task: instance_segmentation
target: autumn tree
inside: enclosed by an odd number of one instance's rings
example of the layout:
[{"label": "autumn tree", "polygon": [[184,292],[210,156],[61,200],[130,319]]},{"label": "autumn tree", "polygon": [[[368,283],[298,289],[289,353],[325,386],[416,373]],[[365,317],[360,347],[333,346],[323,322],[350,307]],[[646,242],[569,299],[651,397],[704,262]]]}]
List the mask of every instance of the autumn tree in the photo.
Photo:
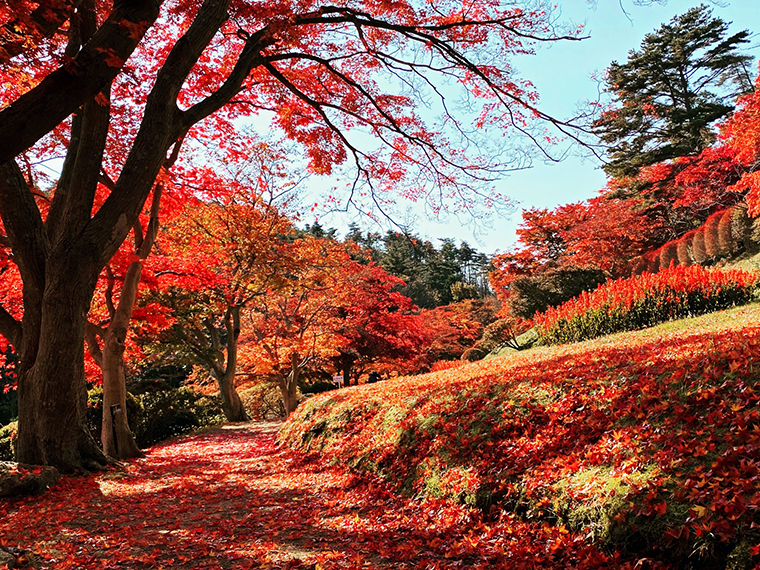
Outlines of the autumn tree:
[{"label": "autumn tree", "polygon": [[414,372],[414,365],[430,336],[418,314],[418,309],[409,298],[401,294],[397,289],[401,281],[373,263],[356,265],[356,275],[348,282],[351,286],[335,311],[338,318],[336,330],[338,337],[338,353],[333,359],[344,378],[346,385],[354,384],[368,367],[407,372]]},{"label": "autumn tree", "polygon": [[[276,127],[305,148],[312,173],[330,173],[335,165],[350,161],[356,174],[354,190],[364,181],[372,195],[407,184],[411,196],[434,187],[458,190],[438,194],[468,197],[467,186],[489,198],[490,181],[505,167],[489,158],[506,154],[484,150],[483,159],[470,160],[446,141],[445,133],[426,129],[413,103],[425,99],[426,87],[454,78],[471,96],[486,96],[475,124],[523,134],[535,141],[544,139],[531,129],[531,117],[550,119],[534,107],[532,93],[514,77],[508,63],[511,54],[527,51],[532,42],[559,39],[548,11],[489,4],[432,7],[407,4],[315,5],[251,4],[242,0],[137,0],[113,3],[83,0],[75,8],[64,4],[68,23],[50,37],[40,33],[37,46],[2,67],[7,89],[0,114],[0,210],[5,242],[12,252],[23,282],[23,318],[4,308],[0,313],[0,329],[19,354],[19,460],[77,472],[106,461],[85,427],[85,390],[82,355],[87,312],[98,277],[138,219],[170,150],[186,135],[190,141],[230,135],[237,126],[232,120],[251,111],[272,110]],[[37,187],[35,159],[66,150],[60,174],[46,187]],[[449,123],[471,149],[488,140],[452,114]],[[95,194],[104,172],[114,183],[101,206],[93,208]],[[50,208],[42,213],[33,195],[44,191]],[[382,143],[376,147],[365,145],[367,131]],[[11,22],[14,15],[4,10],[0,26]],[[554,120],[554,126],[569,133],[567,125]]]},{"label": "autumn tree", "polygon": [[213,201],[190,200],[162,236],[163,252],[175,258],[169,260],[167,273],[177,258],[189,260],[191,267],[203,266],[205,270],[193,289],[178,288],[172,278],[169,289],[153,297],[171,309],[176,320],[172,330],[174,339],[163,349],[172,348],[192,354],[191,361],[201,364],[217,382],[221,394],[223,411],[229,422],[249,419],[234,385],[238,364],[238,341],[241,330],[241,313],[256,297],[265,295],[275,288],[290,269],[289,244],[286,237],[292,230],[291,221],[273,205],[264,201],[262,189],[241,187],[235,181],[206,180],[206,188],[215,187],[215,195],[220,185],[224,185],[228,193]]},{"label": "autumn tree", "polygon": [[642,167],[684,156],[696,156],[715,141],[714,123],[732,112],[735,97],[752,89],[751,77],[747,67],[751,57],[740,52],[740,47],[749,41],[750,33],[746,30],[727,36],[729,24],[714,16],[706,5],[700,5],[673,19],[645,37],[639,51],[631,50],[625,63],[612,62],[605,76],[606,90],[614,96],[614,104],[594,122],[594,129],[607,149],[609,160],[603,168],[611,176],[622,177],[636,175]]},{"label": "autumn tree", "polygon": [[281,259],[288,259],[285,269],[266,290],[266,294],[255,297],[246,307],[244,327],[246,361],[251,372],[274,377],[280,388],[286,413],[292,412],[297,404],[297,386],[305,367],[316,360],[335,357],[350,341],[340,335],[345,326],[350,305],[362,291],[366,275],[364,265],[352,259],[346,245],[334,240],[301,235],[294,239],[281,254]]},{"label": "autumn tree", "polygon": [[737,110],[724,126],[722,132],[722,137],[726,145],[735,155],[737,160],[743,167],[741,177],[730,189],[746,195],[749,216],[756,217],[760,214],[760,163],[760,74],[756,80],[754,93],[741,97],[738,101]]},{"label": "autumn tree", "polygon": [[495,298],[490,297],[483,299],[470,299],[421,311],[420,316],[425,334],[428,338],[415,364],[416,368],[421,371],[426,371],[437,361],[458,359],[480,339],[486,327],[497,319],[498,304]]}]

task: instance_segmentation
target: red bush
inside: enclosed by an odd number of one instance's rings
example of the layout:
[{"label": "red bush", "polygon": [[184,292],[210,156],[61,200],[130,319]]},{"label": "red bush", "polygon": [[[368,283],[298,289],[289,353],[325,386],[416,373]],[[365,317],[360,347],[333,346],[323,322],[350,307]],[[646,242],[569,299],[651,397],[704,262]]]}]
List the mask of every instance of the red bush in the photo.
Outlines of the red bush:
[{"label": "red bush", "polygon": [[717,226],[719,247],[723,255],[731,255],[737,251],[737,243],[732,234],[732,227],[733,209],[727,209],[722,212]]},{"label": "red bush", "polygon": [[655,273],[659,271],[660,267],[660,263],[659,250],[651,251],[646,253],[644,257],[647,264],[647,271],[650,273]]},{"label": "red bush", "polygon": [[647,261],[642,255],[631,260],[630,265],[630,275],[639,275],[647,270]]},{"label": "red bush", "polygon": [[677,248],[677,241],[673,240],[663,245],[660,249],[660,253],[659,257],[660,261],[659,265],[661,270],[669,268],[669,267],[678,265],[679,263]]},{"label": "red bush", "polygon": [[720,245],[718,228],[723,212],[721,211],[710,215],[703,226],[704,230],[704,244],[706,255],[710,258],[720,257],[720,256],[724,255]]}]

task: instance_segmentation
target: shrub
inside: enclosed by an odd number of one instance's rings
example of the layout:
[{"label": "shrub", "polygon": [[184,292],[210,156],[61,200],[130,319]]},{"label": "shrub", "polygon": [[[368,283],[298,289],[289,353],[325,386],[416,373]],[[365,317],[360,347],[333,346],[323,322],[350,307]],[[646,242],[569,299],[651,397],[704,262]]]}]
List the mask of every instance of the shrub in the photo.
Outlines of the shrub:
[{"label": "shrub", "polygon": [[0,428],[0,461],[15,461],[15,443],[17,436],[17,422],[12,422]]},{"label": "shrub", "polygon": [[719,225],[722,212],[716,212],[708,217],[704,225],[704,238],[705,252],[709,258],[715,258],[724,255],[719,239],[718,225]]},{"label": "shrub", "polygon": [[644,256],[647,263],[647,271],[650,273],[655,273],[659,271],[660,267],[660,261],[659,250],[654,252],[649,252]]},{"label": "shrub", "polygon": [[703,225],[695,231],[692,242],[692,256],[697,264],[704,264],[709,258],[709,257],[705,248],[705,229]]},{"label": "shrub", "polygon": [[679,264],[677,248],[678,244],[677,241],[673,240],[663,245],[660,249],[660,269],[665,269]]},{"label": "shrub", "polygon": [[647,270],[647,262],[644,256],[640,256],[633,259],[630,264],[630,274],[635,275],[639,275]]},{"label": "shrub", "polygon": [[259,420],[277,417],[283,417],[286,415],[279,386],[274,381],[263,380],[252,386],[246,388],[240,392],[240,396],[247,414],[253,419]]},{"label": "shrub", "polygon": [[752,240],[753,224],[747,213],[747,208],[746,204],[734,206],[730,209],[731,215],[731,232],[732,238],[737,245],[738,250],[756,251],[756,245]]},{"label": "shrub", "polygon": [[597,285],[605,280],[605,276],[603,272],[597,269],[563,268],[548,271],[539,275],[522,277],[515,280],[511,286],[513,293],[510,302],[511,312],[514,316],[529,319],[535,314],[545,311],[547,308],[556,306],[574,297],[583,292],[594,289]]},{"label": "shrub", "polygon": [[301,386],[300,389],[303,394],[315,394],[337,389],[337,385],[330,381],[321,380]]},{"label": "shrub", "polygon": [[728,256],[734,254],[738,249],[736,241],[733,238],[731,229],[732,221],[732,213],[731,209],[725,209],[722,213],[719,219],[717,228],[719,248],[722,253],[721,255]]},{"label": "shrub", "polygon": [[681,236],[677,243],[677,248],[678,264],[684,266],[689,266],[694,264],[694,261],[692,249],[692,243],[696,230],[693,230]]},{"label": "shrub", "polygon": [[585,340],[612,333],[643,328],[665,321],[719,310],[751,301],[759,278],[759,274],[736,270],[730,271],[707,270],[697,266],[686,267],[680,266],[664,270],[655,275],[646,273],[636,277],[609,281],[590,293],[584,293],[575,299],[535,317],[537,331],[542,342],[556,344]]},{"label": "shrub", "polygon": [[507,317],[496,321],[490,324],[486,327],[482,336],[474,345],[463,354],[462,359],[470,361],[481,360],[490,353],[501,348],[508,347],[518,350],[528,347],[523,345],[518,340],[518,336],[526,332],[531,325],[530,321],[519,319],[512,317]]},{"label": "shrub", "polygon": [[136,420],[133,432],[137,444],[141,447],[149,446],[165,439],[224,422],[220,398],[213,396],[205,396],[187,387],[175,388],[177,389],[148,391],[135,395],[139,401],[142,412]]},{"label": "shrub", "polygon": [[[216,397],[205,396],[187,387],[174,388],[159,380],[151,380],[137,383],[128,387],[127,400],[127,414],[130,427],[138,447],[146,447],[168,438],[224,422],[220,399]],[[99,442],[102,423],[102,388],[98,387],[89,391],[88,398],[88,415],[90,431],[95,439]]]}]

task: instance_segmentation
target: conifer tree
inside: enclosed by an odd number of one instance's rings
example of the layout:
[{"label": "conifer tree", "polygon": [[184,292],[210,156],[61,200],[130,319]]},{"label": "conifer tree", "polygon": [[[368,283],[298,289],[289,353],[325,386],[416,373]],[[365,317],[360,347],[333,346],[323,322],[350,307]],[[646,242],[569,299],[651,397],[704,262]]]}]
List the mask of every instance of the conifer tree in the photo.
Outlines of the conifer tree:
[{"label": "conifer tree", "polygon": [[639,51],[631,50],[627,61],[623,64],[613,61],[606,73],[606,89],[615,99],[614,107],[606,111],[593,123],[595,132],[607,147],[608,163],[603,167],[607,174],[617,177],[635,176],[642,167],[679,157],[696,155],[711,144],[715,137],[711,125],[732,112],[734,97],[752,90],[753,85],[748,70],[751,57],[740,52],[740,46],[748,42],[749,31],[745,30],[727,37],[729,24],[713,16],[710,7],[700,5],[673,19],[645,37]]}]

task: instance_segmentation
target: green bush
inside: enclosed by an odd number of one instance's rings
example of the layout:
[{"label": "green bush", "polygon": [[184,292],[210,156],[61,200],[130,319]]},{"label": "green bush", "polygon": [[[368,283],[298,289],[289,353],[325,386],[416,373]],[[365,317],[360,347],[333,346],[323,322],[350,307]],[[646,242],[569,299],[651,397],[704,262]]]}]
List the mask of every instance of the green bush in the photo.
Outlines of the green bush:
[{"label": "green bush", "polygon": [[[102,416],[103,394],[102,387],[98,386],[91,389],[88,393],[87,409],[88,419],[88,425],[91,435],[96,441],[100,441],[101,437]],[[127,392],[126,396],[127,418],[131,429],[134,434],[135,424],[135,418],[139,417],[142,413],[142,407],[138,399],[129,392]]]},{"label": "green bush", "polygon": [[15,442],[17,435],[17,422],[12,422],[0,428],[0,461],[15,461]]},{"label": "green bush", "polygon": [[221,400],[217,397],[205,396],[185,387],[175,389],[150,391],[137,395],[143,412],[136,418],[133,434],[139,447],[146,447],[163,440],[209,426],[224,423],[224,418],[221,408]]},{"label": "green bush", "polygon": [[305,394],[315,394],[324,392],[336,389],[337,387],[333,382],[329,381],[318,381],[310,384],[306,384],[300,387],[301,392]]},{"label": "green bush", "polygon": [[513,292],[510,302],[510,311],[514,316],[530,319],[537,313],[545,312],[548,308],[557,306],[585,291],[591,291],[604,282],[606,278],[603,272],[597,269],[564,268],[552,270],[538,275],[521,277],[515,280],[510,287]]},{"label": "green bush", "polygon": [[[224,419],[221,409],[221,403],[218,397],[205,396],[186,387],[174,388],[161,381],[152,380],[137,383],[127,388],[127,416],[130,427],[138,447],[147,447],[165,439],[200,429],[209,426],[223,423]],[[102,423],[102,388],[98,387],[89,391],[88,398],[88,417],[90,430],[94,438],[99,441]]]},{"label": "green bush", "polygon": [[240,396],[247,414],[253,419],[257,420],[278,417],[283,417],[286,415],[279,386],[273,382],[264,380],[253,386],[245,389],[240,392]]}]

